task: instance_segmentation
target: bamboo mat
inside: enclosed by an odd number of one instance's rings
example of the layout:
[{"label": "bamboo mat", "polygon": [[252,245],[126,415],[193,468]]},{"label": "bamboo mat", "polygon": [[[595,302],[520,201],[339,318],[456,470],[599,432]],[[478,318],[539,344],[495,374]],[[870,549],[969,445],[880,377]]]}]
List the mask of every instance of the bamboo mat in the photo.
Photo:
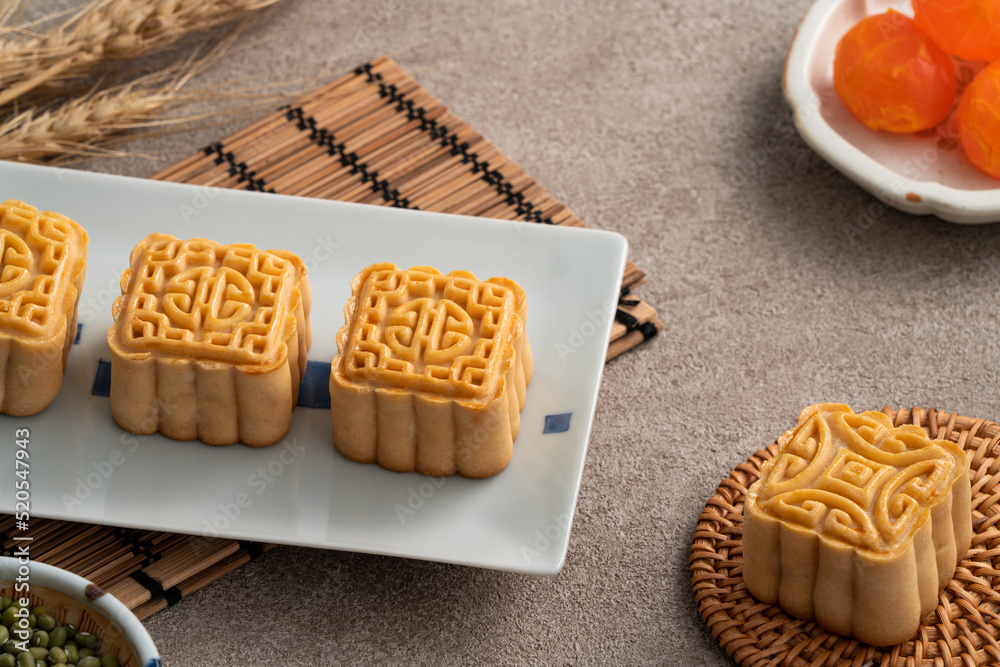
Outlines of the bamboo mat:
[{"label": "bamboo mat", "polygon": [[[518,166],[418,85],[385,55],[360,67],[281,110],[271,114],[157,174],[159,180],[260,191],[546,224],[585,227],[584,223]],[[40,519],[32,519],[32,558],[79,574],[110,592],[143,619],[257,557],[275,545]],[[632,293],[646,275],[630,261],[626,268],[607,356],[608,360],[655,336],[663,327],[654,309]],[[0,555],[12,555],[16,547],[14,517],[0,514]]]},{"label": "bamboo mat", "polygon": [[[116,597],[142,619],[179,601],[185,596],[269,550],[273,545],[224,539],[102,526],[37,518],[31,520],[31,559],[64,568],[88,579]],[[22,542],[16,542],[15,518],[4,514],[0,519],[0,555],[12,556]]]},{"label": "bamboo mat", "polygon": [[[275,113],[270,114],[157,174],[155,179],[216,187],[223,187],[553,225],[586,226],[570,209],[547,193],[533,178],[409,77],[391,58],[382,55]],[[630,292],[646,279],[642,270],[628,261],[608,353],[608,360],[655,336],[663,327],[654,309]]]}]

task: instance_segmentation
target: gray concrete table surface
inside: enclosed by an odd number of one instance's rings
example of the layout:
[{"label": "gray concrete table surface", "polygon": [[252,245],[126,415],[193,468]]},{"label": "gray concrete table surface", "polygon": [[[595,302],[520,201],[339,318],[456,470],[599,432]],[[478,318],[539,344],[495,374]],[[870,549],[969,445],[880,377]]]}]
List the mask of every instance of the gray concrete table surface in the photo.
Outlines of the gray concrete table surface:
[{"label": "gray concrete table surface", "polygon": [[[697,516],[721,479],[737,464],[792,425],[800,408],[817,401],[839,401],[860,409],[924,406],[997,420],[1000,349],[997,343],[1000,225],[965,226],[873,207],[876,200],[831,168],[798,137],[780,87],[784,58],[807,0],[685,2],[674,0],[611,3],[597,0],[372,2],[285,0],[239,37],[244,49],[221,60],[190,85],[195,88],[251,78],[264,84],[339,73],[386,52],[433,94],[520,164],[591,226],[621,232],[631,243],[630,257],[649,274],[638,294],[657,308],[666,328],[658,338],[607,364],[564,569],[558,576],[543,578],[395,558],[281,546],[149,619],[146,625],[168,665],[484,664],[732,665],[699,618],[689,583],[688,552]],[[127,150],[157,158],[131,157],[88,163],[85,168],[145,177],[242,125],[245,121],[139,142]],[[61,3],[41,2],[33,11],[48,11]]]}]

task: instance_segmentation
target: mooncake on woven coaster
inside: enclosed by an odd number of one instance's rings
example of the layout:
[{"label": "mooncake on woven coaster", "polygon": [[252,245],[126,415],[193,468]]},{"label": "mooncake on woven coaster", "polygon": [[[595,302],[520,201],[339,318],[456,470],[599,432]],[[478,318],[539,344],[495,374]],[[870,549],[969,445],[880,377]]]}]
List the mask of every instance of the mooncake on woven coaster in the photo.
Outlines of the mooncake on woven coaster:
[{"label": "mooncake on woven coaster", "polygon": [[763,464],[778,455],[778,442],[756,453],[723,480],[701,514],[693,538],[690,562],[696,604],[712,635],[732,657],[744,666],[786,665],[920,666],[1000,664],[1000,615],[1000,572],[994,568],[994,558],[1000,547],[1000,530],[996,529],[1000,431],[996,423],[930,410],[884,410],[894,426],[910,424],[920,427],[929,438],[954,442],[968,455],[971,486],[972,545],[937,599],[937,605],[911,638],[892,646],[876,647],[826,631],[816,623],[791,617],[777,605],[759,601],[750,594],[744,582],[743,515],[748,488],[760,478]]},{"label": "mooncake on woven coaster", "polygon": [[114,323],[107,334],[112,358],[110,403],[115,420],[127,431],[143,434],[158,432],[178,440],[200,439],[215,446],[240,442],[254,447],[276,443],[288,431],[311,340],[309,317],[311,298],[303,261],[288,251],[262,251],[251,245],[223,245],[204,239],[182,240],[156,233],[141,241],[132,252],[130,266],[122,275],[122,293],[113,306]]},{"label": "mooncake on woven coaster", "polygon": [[83,285],[86,269],[88,236],[80,225],[59,213],[41,212],[21,201],[9,200],[0,204],[0,370],[0,412],[21,417],[38,413],[50,404],[59,391],[68,354],[76,335],[78,298]]},{"label": "mooncake on woven coaster", "polygon": [[526,298],[522,289],[511,280],[496,277],[482,282],[469,272],[457,271],[444,275],[429,266],[402,270],[387,262],[366,267],[352,282],[352,294],[345,307],[345,324],[336,335],[339,353],[332,364],[330,385],[334,444],[343,455],[361,463],[376,463],[390,470],[440,476],[457,473],[469,477],[491,477],[509,464],[532,369],[532,357],[525,332]]},{"label": "mooncake on woven coaster", "polygon": [[857,414],[843,404],[817,404],[802,410],[797,425],[779,438],[779,456],[763,464],[761,479],[749,487],[744,507],[743,572],[747,589],[759,600],[776,604],[795,617],[816,621],[827,630],[880,646],[896,644],[914,635],[922,619],[936,607],[938,594],[953,576],[958,559],[966,553],[971,537],[970,488],[966,455],[954,442],[929,439],[924,431],[913,424],[894,427],[885,413],[870,411]]}]

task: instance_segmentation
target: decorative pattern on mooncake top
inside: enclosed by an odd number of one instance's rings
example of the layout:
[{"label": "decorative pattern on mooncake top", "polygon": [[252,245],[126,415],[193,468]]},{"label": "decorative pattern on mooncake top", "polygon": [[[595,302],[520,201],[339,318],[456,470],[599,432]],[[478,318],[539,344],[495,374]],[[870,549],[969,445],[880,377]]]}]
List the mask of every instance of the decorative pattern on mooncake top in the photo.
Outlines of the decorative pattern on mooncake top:
[{"label": "decorative pattern on mooncake top", "polygon": [[155,233],[138,244],[131,255],[130,268],[122,276],[122,294],[114,305],[115,324],[109,331],[112,359],[111,400],[115,418],[125,429],[142,434],[158,431],[177,439],[201,439],[212,444],[273,444],[287,432],[310,342],[309,318],[310,297],[304,264],[296,255],[283,251],[262,251],[251,245],[223,245],[204,239],[183,240]]},{"label": "decorative pattern on mooncake top", "polygon": [[393,470],[438,475],[458,473],[472,477],[486,477],[502,470],[508,464],[532,367],[530,349],[523,329],[527,306],[523,290],[512,281],[498,277],[482,282],[469,272],[457,271],[444,275],[429,266],[401,270],[392,264],[376,264],[359,273],[352,285],[352,295],[345,308],[345,325],[338,334],[339,355],[334,361],[331,374],[334,440],[339,450],[353,460],[376,463]]},{"label": "decorative pattern on mooncake top", "polygon": [[842,404],[819,404],[802,411],[798,426],[782,436],[778,455],[763,465],[761,479],[749,488],[744,509],[744,578],[751,593],[765,602],[775,602],[793,616],[815,620],[827,630],[878,645],[896,644],[915,634],[921,618],[935,608],[938,594],[951,578],[971,539],[971,497],[966,454],[953,442],[930,439],[921,428],[909,424],[895,428],[883,412],[856,413]]},{"label": "decorative pattern on mooncake top", "polygon": [[0,204],[0,346],[4,356],[0,381],[0,412],[13,415],[33,415],[49,405],[59,390],[68,353],[76,334],[77,304],[85,277],[88,237],[82,227],[65,216],[50,212],[40,212],[22,201],[9,200]]},{"label": "decorative pattern on mooncake top", "polygon": [[296,258],[243,245],[222,246],[202,239],[186,240],[160,238],[150,239],[142,246],[137,267],[130,276],[131,291],[122,304],[128,326],[122,328],[122,347],[133,351],[169,353],[238,364],[267,364],[285,342],[285,317],[303,272]]},{"label": "decorative pattern on mooncake top", "polygon": [[405,271],[383,269],[371,272],[363,284],[345,363],[345,373],[349,378],[386,387],[400,387],[468,399],[492,398],[517,315],[517,297],[512,289],[497,283],[478,281],[472,274],[454,273],[447,276],[417,268]]}]

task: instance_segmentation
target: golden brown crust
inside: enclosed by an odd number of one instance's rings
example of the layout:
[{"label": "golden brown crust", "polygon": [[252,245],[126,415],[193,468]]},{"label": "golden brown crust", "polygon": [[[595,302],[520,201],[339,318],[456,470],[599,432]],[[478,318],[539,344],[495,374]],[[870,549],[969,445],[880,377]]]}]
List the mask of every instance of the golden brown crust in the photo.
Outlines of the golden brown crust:
[{"label": "golden brown crust", "polygon": [[86,273],[88,235],[80,225],[61,214],[38,210],[19,200],[9,200],[0,204],[0,412],[17,416],[36,414],[49,405],[58,393],[70,348],[76,336],[77,320],[77,305]]},{"label": "golden brown crust", "polygon": [[265,446],[279,441],[288,430],[311,339],[309,315],[311,297],[303,261],[288,251],[262,251],[248,244],[223,245],[204,239],[180,240],[168,235],[152,234],[138,244],[130,255],[130,267],[122,275],[122,293],[113,306],[114,323],[107,334],[112,358],[111,401],[113,416],[122,428],[135,433],[160,433],[178,440],[200,439],[215,446],[239,442],[252,446]]},{"label": "golden brown crust", "polygon": [[345,306],[345,325],[337,332],[338,355],[332,364],[330,386],[335,446],[348,458],[402,472],[414,471],[437,476],[459,473],[468,477],[488,477],[501,471],[509,463],[532,370],[532,357],[525,332],[526,302],[524,291],[512,281],[499,277],[480,282],[472,273],[458,271],[443,275],[432,267],[416,267],[403,271],[390,263],[370,265],[352,280],[352,295]]},{"label": "golden brown crust", "polygon": [[797,427],[781,436],[779,454],[762,466],[761,478],[749,488],[744,508],[744,580],[749,591],[761,601],[779,604],[786,612],[802,619],[814,619],[827,630],[875,645],[892,645],[906,640],[916,633],[921,619],[936,607],[938,595],[953,575],[971,540],[971,495],[966,454],[955,442],[929,439],[921,428],[912,426],[895,427],[882,412],[853,413],[845,404],[819,404],[804,409]]}]

